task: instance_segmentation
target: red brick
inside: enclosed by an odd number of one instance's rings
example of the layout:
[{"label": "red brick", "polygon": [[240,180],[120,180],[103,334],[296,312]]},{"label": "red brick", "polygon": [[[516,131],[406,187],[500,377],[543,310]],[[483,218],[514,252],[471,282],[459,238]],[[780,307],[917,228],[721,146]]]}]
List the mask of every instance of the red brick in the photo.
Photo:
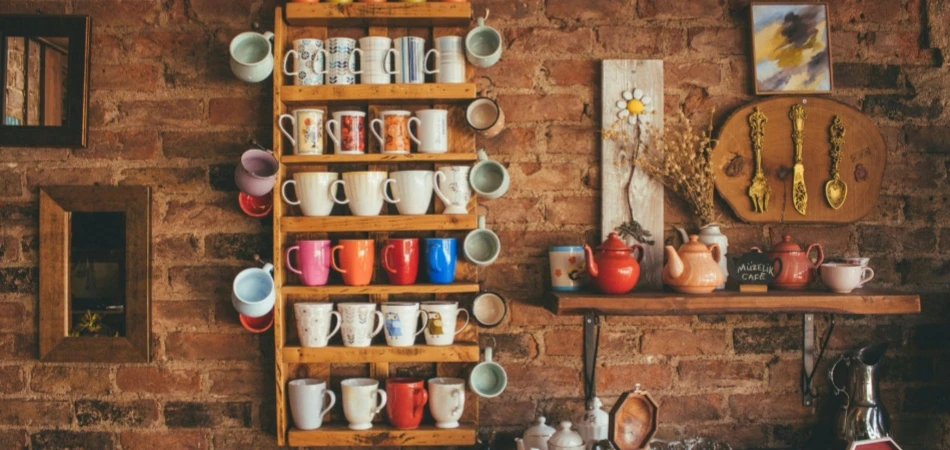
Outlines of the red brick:
[{"label": "red brick", "polygon": [[235,231],[258,231],[260,227],[260,222],[256,220],[250,220],[240,209],[235,198],[229,198],[213,203],[206,203],[194,200],[184,201],[169,201],[163,221],[164,226],[163,231],[167,232],[177,230],[184,232],[189,232],[200,229],[213,229],[220,232]]},{"label": "red brick", "polygon": [[259,356],[259,348],[257,340],[248,334],[195,333],[185,333],[178,332],[168,335],[166,343],[166,354],[171,359],[194,360],[256,360]]},{"label": "red brick", "polygon": [[540,64],[534,61],[515,60],[504,58],[497,64],[479,73],[479,76],[485,76],[489,78],[494,86],[515,89],[519,88],[528,89],[533,88],[535,83],[534,81],[540,69]]},{"label": "red brick", "polygon": [[22,176],[20,172],[13,170],[0,170],[0,197],[19,197],[23,194],[22,185]]},{"label": "red brick", "polygon": [[639,383],[643,389],[655,391],[669,388],[672,384],[672,368],[665,364],[612,364],[599,367],[597,371],[597,392],[601,395],[618,395],[626,391],[633,390],[634,386]]},{"label": "red brick", "polygon": [[73,14],[82,14],[96,17],[98,27],[133,26],[157,25],[160,19],[161,5],[153,2],[114,0],[76,0],[73,4]]},{"label": "red brick", "polygon": [[51,168],[47,169],[30,169],[27,173],[27,188],[32,191],[40,186],[63,185],[111,185],[114,177],[112,171],[106,168],[87,168],[81,171],[68,168],[62,168],[56,169]]},{"label": "red brick", "polygon": [[0,333],[0,360],[14,360],[35,359],[38,352],[38,347],[33,333],[28,334],[10,333]]},{"label": "red brick", "polygon": [[147,64],[117,64],[113,65],[103,64],[94,64],[91,71],[90,90],[153,92],[162,84],[162,70],[160,66]]},{"label": "red brick", "polygon": [[102,159],[150,159],[158,153],[159,145],[158,133],[151,131],[130,131],[114,132],[98,130],[91,130],[89,134],[90,143],[89,148],[74,151],[74,155],[81,158]]},{"label": "red brick", "polygon": [[800,392],[784,393],[769,392],[760,394],[735,394],[730,397],[729,401],[732,417],[742,420],[756,421],[773,420],[789,420],[809,418],[814,414],[814,408],[802,407],[801,396]]},{"label": "red brick", "polygon": [[515,55],[519,57],[533,55],[546,55],[554,54],[566,57],[573,55],[589,54],[593,48],[594,38],[593,30],[589,28],[580,28],[572,30],[562,30],[546,28],[511,28],[504,31],[505,39],[508,43],[507,54]]},{"label": "red brick", "polygon": [[762,382],[765,380],[765,365],[761,363],[715,360],[717,361],[680,361],[678,368],[678,379],[681,384],[685,384],[704,387],[709,386],[730,387]]},{"label": "red brick", "polygon": [[870,23],[882,25],[899,23],[906,15],[904,10],[900,2],[877,1],[871,0],[844,0],[830,5],[829,18],[832,24],[838,25],[843,24],[866,23]]},{"label": "red brick", "polygon": [[586,171],[583,166],[579,167],[575,164],[552,164],[520,163],[509,168],[513,185],[519,186],[519,191],[535,194],[582,190],[584,186],[582,180]]},{"label": "red brick", "polygon": [[31,390],[35,392],[76,395],[89,394],[109,394],[112,390],[109,369],[77,366],[60,366],[40,365],[33,368],[31,378]]},{"label": "red brick", "polygon": [[26,386],[24,373],[20,366],[2,366],[0,369],[0,394],[12,394],[20,392],[25,389]]},{"label": "red brick", "polygon": [[679,424],[691,422],[700,422],[720,420],[723,416],[721,411],[723,404],[723,400],[718,394],[707,394],[703,395],[694,395],[667,397],[662,398],[662,408],[663,420],[667,422]]},{"label": "red brick", "polygon": [[231,282],[236,274],[240,272],[241,268],[232,268],[201,266],[183,266],[169,268],[168,277],[172,291],[183,296],[206,296],[228,294],[231,290]]},{"label": "red brick", "polygon": [[119,389],[125,392],[159,394],[180,394],[195,393],[200,390],[200,374],[193,370],[181,370],[153,367],[119,367],[116,376],[116,382]]},{"label": "red brick", "polygon": [[252,2],[251,0],[192,0],[188,3],[191,15],[202,22],[209,23],[214,23],[221,22],[228,23],[243,22],[248,20],[250,15]]},{"label": "red brick", "polygon": [[237,161],[243,152],[249,148],[247,144],[250,139],[266,136],[268,132],[261,130],[253,130],[249,131],[207,132],[206,131],[168,132],[162,133],[162,146],[164,155],[169,158],[184,158],[191,160],[212,158],[220,160]]},{"label": "red brick", "polygon": [[502,198],[484,202],[491,208],[492,214],[491,221],[498,226],[503,226],[517,224],[526,224],[539,223],[543,218],[541,202],[536,199],[528,199],[508,198],[504,197]]},{"label": "red brick", "polygon": [[221,432],[215,433],[213,441],[215,449],[242,450],[280,449],[276,446],[276,441],[273,435],[254,430],[229,429],[225,432]]},{"label": "red brick", "polygon": [[0,430],[0,441],[8,445],[12,449],[19,449],[28,448],[29,436],[26,430],[20,429],[7,429],[3,430]]},{"label": "red brick", "polygon": [[510,326],[531,326],[535,327],[557,325],[569,325],[580,326],[580,319],[576,317],[564,316],[556,316],[544,308],[537,305],[533,305],[522,302],[515,303],[513,298],[507,297],[509,304]]},{"label": "red brick", "polygon": [[664,62],[664,84],[666,88],[682,88],[688,85],[693,85],[701,87],[712,87],[719,86],[722,82],[722,70],[718,63],[688,63]]},{"label": "red brick", "polygon": [[513,123],[552,121],[576,121],[580,120],[585,111],[585,103],[578,97],[571,94],[552,94],[541,96],[530,94],[518,94],[516,95],[505,95],[499,96],[498,102],[505,114],[506,123]]},{"label": "red brick", "polygon": [[167,126],[175,127],[204,125],[205,115],[204,101],[199,99],[190,99],[181,98],[172,100],[137,100],[123,101],[118,104],[118,116],[109,120],[108,122],[127,127],[143,127],[149,129],[156,127]]},{"label": "red brick", "polygon": [[723,0],[694,0],[687,2],[675,2],[664,0],[641,0],[637,5],[637,10],[641,18],[648,19],[717,19],[723,15]]},{"label": "red brick", "polygon": [[526,365],[510,364],[505,366],[509,382],[508,392],[517,392],[524,396],[560,397],[581,395],[582,389],[581,375],[579,369],[554,365],[549,363],[542,365]]},{"label": "red brick", "polygon": [[23,303],[13,302],[0,302],[0,328],[10,331],[15,330],[25,329],[32,325],[32,314],[28,312]]},{"label": "red brick", "polygon": [[548,0],[545,11],[550,18],[566,22],[602,23],[607,22],[613,23],[626,21],[635,16],[634,2],[626,0],[591,0],[582,2],[570,0]]},{"label": "red brick", "polygon": [[563,86],[582,86],[594,89],[599,78],[601,63],[597,61],[557,60],[545,62],[545,68],[549,79],[553,84]]},{"label": "red brick", "polygon": [[565,197],[567,198],[556,197],[546,209],[545,214],[545,221],[552,223],[558,223],[564,225],[583,225],[592,223],[596,223],[600,216],[600,205],[598,199],[589,197]]},{"label": "red brick", "polygon": [[537,131],[534,127],[526,128],[522,127],[518,128],[507,126],[502,133],[492,138],[486,138],[480,135],[477,136],[476,143],[477,147],[490,149],[493,156],[503,158],[507,157],[522,158],[528,155],[535,155],[541,153],[543,149],[537,144]]},{"label": "red brick", "polygon": [[591,159],[596,158],[596,153],[600,145],[600,130],[596,130],[588,127],[577,127],[559,126],[550,128],[547,134],[547,149],[546,154],[563,154],[570,155],[574,157],[581,156],[586,156]]},{"label": "red brick", "polygon": [[196,300],[192,301],[171,301],[153,302],[153,325],[158,329],[166,331],[175,330],[192,330],[205,327],[211,323],[212,303],[205,300]]},{"label": "red brick", "polygon": [[689,30],[688,41],[690,50],[698,52],[702,55],[735,55],[749,53],[748,35],[748,31],[737,28],[695,28]]},{"label": "red brick", "polygon": [[176,430],[172,431],[125,431],[119,434],[119,440],[124,450],[163,450],[167,449],[184,450],[202,450],[210,447],[208,432],[201,430]]},{"label": "red brick", "polygon": [[7,425],[34,427],[59,427],[71,425],[73,419],[72,404],[66,401],[25,400],[21,399],[4,399],[0,404],[0,424]]},{"label": "red brick", "polygon": [[544,333],[544,345],[545,349],[544,353],[549,356],[582,356],[583,340],[582,327],[571,327],[569,328],[559,328],[548,331]]},{"label": "red brick", "polygon": [[503,426],[520,425],[529,426],[536,414],[536,405],[534,401],[514,401],[502,397],[498,397],[493,399],[481,399],[479,403],[479,408],[481,412],[479,418],[479,424],[487,426]]},{"label": "red brick", "polygon": [[684,50],[686,46],[686,30],[670,28],[637,27],[627,26],[606,26],[599,29],[600,41],[604,49],[612,55],[634,58],[634,57],[647,58],[659,55],[671,56]]},{"label": "red brick", "polygon": [[159,169],[155,168],[139,169],[125,169],[120,174],[119,185],[147,185],[158,191],[167,192],[195,192],[207,185],[207,173],[203,168],[196,167],[183,169]]},{"label": "red brick", "polygon": [[269,389],[272,387],[270,381],[265,384],[262,372],[256,368],[250,370],[246,369],[214,370],[209,372],[209,379],[211,383],[210,390],[211,394],[222,396],[238,396],[259,394],[265,389]]},{"label": "red brick", "polygon": [[271,105],[267,102],[252,98],[212,98],[209,103],[209,109],[210,113],[209,122],[214,125],[239,125],[243,126],[269,123],[272,119],[271,112]]},{"label": "red brick", "polygon": [[648,330],[644,332],[642,353],[653,355],[699,355],[722,354],[726,352],[728,348],[725,330],[700,329],[698,330]]}]

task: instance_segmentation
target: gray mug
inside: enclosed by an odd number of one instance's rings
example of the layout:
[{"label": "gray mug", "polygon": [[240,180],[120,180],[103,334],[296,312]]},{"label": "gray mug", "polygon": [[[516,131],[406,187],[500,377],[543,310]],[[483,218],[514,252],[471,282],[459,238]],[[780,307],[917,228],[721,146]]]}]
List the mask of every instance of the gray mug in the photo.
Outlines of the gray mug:
[{"label": "gray mug", "polygon": [[492,360],[492,347],[486,347],[484,351],[485,361],[478,363],[471,371],[469,378],[469,388],[476,394],[484,398],[491,398],[499,396],[506,389],[508,382],[508,377],[503,367]]},{"label": "gray mug", "polygon": [[472,29],[467,35],[465,39],[465,47],[467,60],[476,67],[485,68],[493,66],[500,60],[502,53],[502,37],[500,32],[496,29],[485,25],[485,21],[488,16],[486,13],[486,17],[477,19],[478,26]]},{"label": "gray mug", "polygon": [[466,259],[473,264],[482,267],[492,264],[500,256],[501,246],[499,237],[491,230],[486,228],[486,216],[482,215],[477,218],[478,228],[469,232],[464,241],[463,246],[463,252]]},{"label": "gray mug", "polygon": [[486,199],[497,199],[504,195],[508,190],[510,183],[510,177],[506,169],[503,165],[496,161],[489,159],[483,148],[477,151],[478,161],[469,172],[469,181],[472,188],[477,194]]}]

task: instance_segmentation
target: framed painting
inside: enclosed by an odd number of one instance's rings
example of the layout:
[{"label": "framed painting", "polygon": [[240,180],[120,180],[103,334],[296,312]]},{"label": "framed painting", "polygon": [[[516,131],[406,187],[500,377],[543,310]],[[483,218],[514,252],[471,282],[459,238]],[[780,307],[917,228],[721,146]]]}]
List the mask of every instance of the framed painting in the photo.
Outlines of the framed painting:
[{"label": "framed painting", "polygon": [[830,94],[833,89],[833,83],[827,3],[752,3],[750,9],[752,28],[753,56],[754,62],[753,69],[756,95],[783,94]]}]

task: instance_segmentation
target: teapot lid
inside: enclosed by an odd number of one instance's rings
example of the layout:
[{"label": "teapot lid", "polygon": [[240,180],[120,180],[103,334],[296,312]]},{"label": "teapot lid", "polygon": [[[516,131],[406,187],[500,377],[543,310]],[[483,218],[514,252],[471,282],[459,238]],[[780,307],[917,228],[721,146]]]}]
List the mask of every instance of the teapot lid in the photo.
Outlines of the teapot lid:
[{"label": "teapot lid", "polygon": [[773,246],[772,252],[801,252],[802,248],[796,243],[791,241],[791,235],[784,235],[781,242]]},{"label": "teapot lid", "polygon": [[679,252],[682,253],[709,253],[710,251],[708,247],[704,244],[698,241],[698,235],[689,235],[689,241],[685,243],[680,247]]},{"label": "teapot lid", "polygon": [[572,423],[569,421],[562,421],[560,424],[560,429],[552,435],[548,442],[548,446],[554,446],[560,448],[582,447],[585,445],[583,437],[578,432],[571,430]]},{"label": "teapot lid", "polygon": [[601,245],[597,247],[598,250],[611,251],[623,251],[628,252],[632,251],[631,247],[624,242],[615,232],[611,232],[605,240]]},{"label": "teapot lid", "polygon": [[526,430],[524,435],[526,438],[531,437],[540,437],[547,438],[554,434],[556,431],[553,427],[546,425],[546,418],[543,416],[539,416],[536,420],[534,425]]}]

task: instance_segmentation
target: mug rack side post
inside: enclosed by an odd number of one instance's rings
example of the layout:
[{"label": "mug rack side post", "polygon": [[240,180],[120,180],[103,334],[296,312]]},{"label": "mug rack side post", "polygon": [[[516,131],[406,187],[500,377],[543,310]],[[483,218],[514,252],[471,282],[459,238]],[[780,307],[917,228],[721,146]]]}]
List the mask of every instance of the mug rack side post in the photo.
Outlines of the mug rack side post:
[{"label": "mug rack side post", "polygon": [[[284,207],[279,190],[286,176],[286,166],[281,162],[283,151],[281,134],[277,124],[280,116],[287,110],[281,99],[280,92],[284,79],[281,71],[275,67],[273,75],[273,124],[272,148],[279,163],[277,181],[273,192],[272,211],[274,271],[274,284],[276,299],[274,309],[274,327],[276,398],[276,428],[278,445],[285,446],[288,427],[285,386],[290,377],[283,362],[283,350],[285,343],[285,318],[284,297],[281,291],[283,286],[284,272],[280,259],[283,247],[283,236],[280,224],[284,213]],[[273,48],[275,64],[283,61],[286,35],[281,7],[277,7],[275,13],[274,40]]]}]

